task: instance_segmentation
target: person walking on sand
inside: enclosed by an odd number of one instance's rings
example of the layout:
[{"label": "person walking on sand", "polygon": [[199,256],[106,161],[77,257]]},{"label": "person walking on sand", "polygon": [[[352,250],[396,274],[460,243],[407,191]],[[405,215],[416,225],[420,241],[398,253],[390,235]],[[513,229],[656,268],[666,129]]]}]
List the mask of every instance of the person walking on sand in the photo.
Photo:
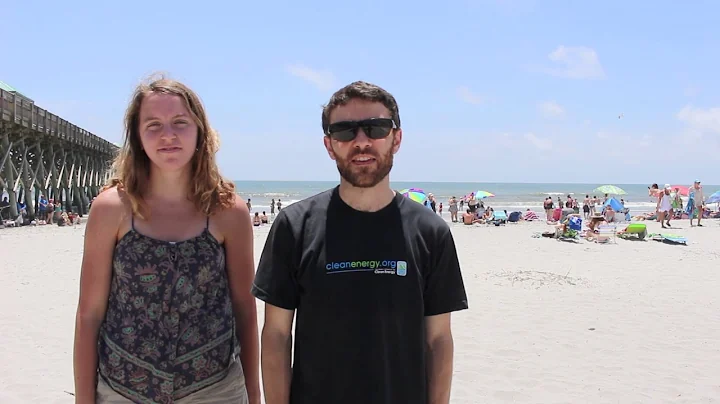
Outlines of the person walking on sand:
[{"label": "person walking on sand", "polygon": [[700,180],[695,180],[694,184],[689,187],[689,198],[687,206],[687,211],[690,222],[691,228],[693,224],[694,215],[697,215],[697,226],[702,227],[701,221],[703,213],[704,205],[704,200],[703,189]]},{"label": "person walking on sand", "polygon": [[672,204],[671,187],[667,186],[662,193],[658,196],[657,207],[658,216],[658,220],[661,224],[662,228],[670,227],[671,214],[672,210]]},{"label": "person walking on sand", "polygon": [[[453,338],[451,332],[451,312],[469,308],[454,241],[447,223],[428,209],[393,191],[390,186],[389,174],[403,137],[397,103],[392,95],[378,86],[364,82],[355,82],[335,92],[321,113],[325,149],[340,173],[340,186],[290,205],[279,213],[270,230],[260,261],[253,289],[255,296],[265,302],[265,321],[262,333],[262,373],[266,404],[351,404],[448,403],[453,369]],[[295,340],[292,348],[293,321],[296,315]]]},{"label": "person walking on sand", "polygon": [[246,204],[235,193],[235,186],[220,176],[215,160],[219,139],[212,129],[198,96],[186,86],[174,80],[159,79],[136,88],[126,114],[124,143],[115,161],[110,182],[95,200],[87,224],[81,271],[73,356],[76,403],[239,403],[260,404],[259,349],[255,300],[250,291],[254,275],[252,224]]}]

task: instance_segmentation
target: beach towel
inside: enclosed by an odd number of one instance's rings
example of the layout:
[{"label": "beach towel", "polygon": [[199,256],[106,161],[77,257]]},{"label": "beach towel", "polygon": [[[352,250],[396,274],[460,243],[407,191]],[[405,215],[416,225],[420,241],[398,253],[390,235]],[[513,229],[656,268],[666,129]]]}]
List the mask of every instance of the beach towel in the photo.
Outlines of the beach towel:
[{"label": "beach towel", "polygon": [[694,198],[695,194],[692,190],[689,194],[687,205],[685,211],[689,218],[697,218],[698,213],[696,208]]},{"label": "beach towel", "polygon": [[653,233],[648,236],[653,240],[670,244],[682,244],[687,245],[688,239],[683,236],[671,234],[667,234]]}]

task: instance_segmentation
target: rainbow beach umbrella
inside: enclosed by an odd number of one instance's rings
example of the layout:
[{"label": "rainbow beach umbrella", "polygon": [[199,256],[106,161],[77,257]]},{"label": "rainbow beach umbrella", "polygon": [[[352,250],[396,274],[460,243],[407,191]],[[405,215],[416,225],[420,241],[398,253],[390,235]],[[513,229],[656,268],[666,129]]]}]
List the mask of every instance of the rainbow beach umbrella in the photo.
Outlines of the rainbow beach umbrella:
[{"label": "rainbow beach umbrella", "polygon": [[474,193],[476,199],[482,199],[495,196],[494,194],[487,191],[481,190],[479,190]]},{"label": "rainbow beach umbrella", "polygon": [[427,196],[423,190],[418,188],[410,188],[404,189],[399,191],[399,193],[408,198],[418,203],[423,204],[427,198]]}]

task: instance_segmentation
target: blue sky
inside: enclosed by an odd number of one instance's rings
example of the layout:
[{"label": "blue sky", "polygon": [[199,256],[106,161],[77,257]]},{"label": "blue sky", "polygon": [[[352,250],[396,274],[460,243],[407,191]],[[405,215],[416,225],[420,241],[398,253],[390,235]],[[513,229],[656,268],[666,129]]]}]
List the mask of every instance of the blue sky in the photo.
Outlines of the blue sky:
[{"label": "blue sky", "polygon": [[359,78],[381,85],[398,98],[405,137],[392,174],[393,180],[504,182],[689,183],[698,176],[706,183],[720,184],[716,163],[720,145],[720,30],[716,19],[720,12],[720,1],[595,2],[511,0],[415,1],[205,2],[131,2],[6,2],[3,6],[0,78],[35,100],[37,104],[110,141],[121,142],[123,113],[134,85],[154,71],[163,71],[191,86],[202,98],[221,137],[220,165],[224,175],[237,180],[335,180],[339,175],[322,146],[321,107],[338,88]]}]

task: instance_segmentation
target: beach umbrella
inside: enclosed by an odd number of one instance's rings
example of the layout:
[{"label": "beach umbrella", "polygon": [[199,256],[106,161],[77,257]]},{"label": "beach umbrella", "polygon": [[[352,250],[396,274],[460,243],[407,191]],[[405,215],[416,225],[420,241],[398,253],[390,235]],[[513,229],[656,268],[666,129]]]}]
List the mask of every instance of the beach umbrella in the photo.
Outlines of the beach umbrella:
[{"label": "beach umbrella", "polygon": [[418,188],[408,188],[399,191],[402,195],[412,200],[421,204],[424,203],[427,198],[427,196],[423,190]]},{"label": "beach umbrella", "polygon": [[596,188],[594,191],[605,194],[624,195],[627,193],[622,189],[616,186],[612,185],[603,185],[601,186]]},{"label": "beach umbrella", "polygon": [[673,193],[674,193],[676,188],[679,190],[679,194],[682,196],[688,196],[689,194],[689,188],[688,186],[676,185],[672,185],[671,188]]},{"label": "beach umbrella", "polygon": [[481,190],[477,190],[479,191],[475,191],[474,194],[476,199],[482,199],[490,197],[494,197],[495,195],[487,191]]},{"label": "beach umbrella", "polygon": [[710,204],[711,203],[720,203],[720,191],[717,191],[711,195],[710,196],[706,201],[706,203]]}]

